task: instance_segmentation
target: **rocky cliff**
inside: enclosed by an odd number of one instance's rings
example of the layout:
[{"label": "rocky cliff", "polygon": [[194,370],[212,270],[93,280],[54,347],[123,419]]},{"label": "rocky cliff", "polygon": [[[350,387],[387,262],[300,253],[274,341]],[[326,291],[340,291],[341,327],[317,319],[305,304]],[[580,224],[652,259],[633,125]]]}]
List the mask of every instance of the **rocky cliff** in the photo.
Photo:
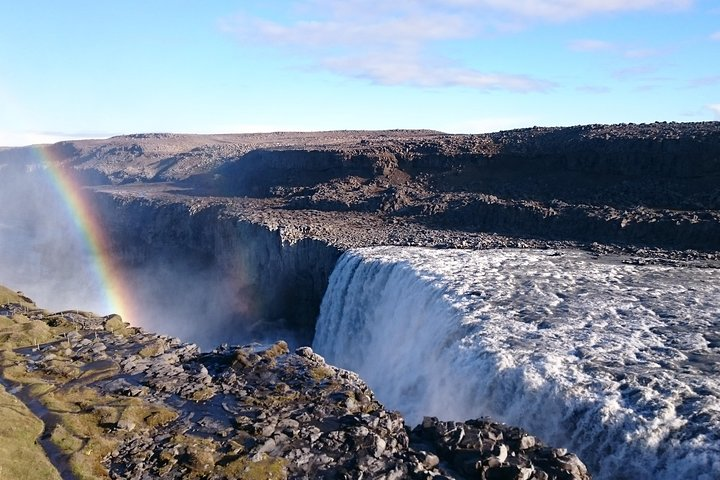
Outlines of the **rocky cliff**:
[{"label": "rocky cliff", "polygon": [[163,313],[179,320],[172,325],[162,324],[150,313],[144,324],[188,339],[187,323],[197,324],[196,310],[217,320],[206,325],[203,338],[192,338],[206,346],[248,339],[271,341],[261,332],[280,331],[296,346],[311,341],[319,304],[335,261],[346,248],[375,245],[410,245],[469,248],[512,247],[571,247],[627,254],[645,261],[717,260],[720,239],[720,122],[684,124],[596,125],[562,128],[534,128],[481,135],[451,135],[429,131],[328,132],[222,135],[143,134],[0,151],[0,173],[21,175],[42,170],[44,158],[87,187],[111,244],[111,254],[123,263],[141,305],[161,305]]},{"label": "rocky cliff", "polygon": [[[186,263],[185,271],[206,271],[207,285],[220,296],[246,299],[229,307],[260,331],[268,325],[295,331],[301,344],[311,339],[319,304],[335,260],[346,248],[373,245],[413,245],[468,248],[511,247],[578,247],[600,252],[624,252],[635,256],[671,259],[716,259],[720,244],[720,123],[535,128],[484,135],[452,135],[421,131],[287,133],[248,135],[200,136],[162,134],[138,135],[93,141],[66,142],[47,147],[66,169],[91,184],[115,253],[129,265]],[[159,286],[143,289],[154,301],[170,294]]]},{"label": "rocky cliff", "polygon": [[[199,339],[205,347],[251,339],[267,342],[286,337],[295,346],[311,344],[320,303],[340,249],[310,236],[287,239],[281,226],[274,224],[268,225],[232,214],[222,204],[211,202],[200,206],[188,201],[147,198],[141,195],[125,196],[98,194],[98,204],[107,215],[105,226],[112,241],[111,248],[124,263],[129,281],[143,286],[137,290],[146,311],[153,311],[152,304],[163,303],[162,315],[185,320],[194,325],[177,325],[169,330],[188,338],[183,333],[197,330],[198,318],[204,318],[203,337]],[[148,317],[145,326],[167,329],[167,319],[158,324]],[[183,299],[178,301],[180,284]]]},{"label": "rocky cliff", "polygon": [[[565,128],[536,128],[482,135],[452,135],[426,131],[338,132],[198,136],[167,134],[144,134],[0,151],[0,175],[18,178],[47,167],[47,161],[84,186],[109,240],[110,254],[118,259],[145,315],[144,327],[208,345],[287,339],[293,348],[311,342],[320,302],[337,257],[349,247],[378,245],[412,245],[482,249],[491,247],[582,248],[598,254],[621,253],[628,262],[692,262],[713,266],[720,260],[720,123],[595,126]],[[291,464],[268,465],[295,479],[323,467],[339,478],[405,474],[438,475],[436,456],[448,475],[483,475],[487,478],[529,478],[536,473],[526,463],[527,435],[511,429],[499,436],[490,423],[449,423],[428,419],[409,435],[389,412],[393,424],[378,434],[372,420],[355,411],[329,413],[322,407],[317,415],[335,420],[319,428],[329,441],[317,452],[309,425],[327,421],[256,409],[238,425],[253,441],[225,437],[214,447],[179,442],[176,430],[159,432],[152,445],[129,442],[104,457],[102,466],[116,476],[170,473],[179,477],[196,468],[221,470],[248,457],[258,461],[293,454]],[[184,398],[183,386],[168,379],[168,372],[189,372],[188,381],[206,385],[213,393],[239,395],[234,389],[274,392],[280,381],[292,391],[316,388],[293,368],[313,369],[306,350],[293,354],[285,350],[263,362],[269,347],[223,347],[206,356],[194,350],[172,358],[174,349],[187,348],[182,342],[134,330],[120,339],[105,326],[108,319],[65,315],[57,321],[69,329],[91,326],[67,340],[72,353],[62,352],[79,372],[112,364],[114,375],[138,375],[130,386],[155,388]],[[14,351],[7,366],[52,378],[47,355],[56,355],[57,341],[34,351]],[[557,460],[565,466],[547,467],[551,478],[582,478],[587,473],[566,452],[539,447],[535,467]],[[157,341],[162,343],[168,371],[155,375],[155,361],[138,360],[133,368],[122,362]],[[216,401],[200,438],[218,430],[212,419],[225,405]],[[352,378],[348,386],[374,399],[360,380]],[[419,454],[407,449],[408,438],[434,454]],[[135,466],[123,467],[113,458],[138,457]],[[18,310],[8,302],[3,314],[11,320]],[[106,427],[113,431],[127,428],[113,418]],[[349,446],[347,458],[327,453]],[[508,448],[516,448],[515,463],[506,462]],[[232,373],[245,379],[236,384],[224,378]],[[394,459],[377,466],[384,451]],[[38,320],[56,321],[44,313]],[[253,357],[246,364],[237,355]],[[318,398],[331,394],[320,388]]]},{"label": "rocky cliff", "polygon": [[[292,217],[311,225],[329,221],[325,229],[334,230],[367,214],[373,222],[394,226],[409,224],[408,228],[392,228],[405,237],[381,239],[396,243],[423,242],[422,235],[442,230],[471,233],[488,233],[550,241],[596,242],[677,250],[717,251],[720,199],[720,129],[718,122],[686,124],[662,123],[647,125],[595,125],[565,128],[535,128],[481,135],[451,135],[427,131],[337,132],[200,136],[165,134],[134,135],[101,140],[65,142],[45,147],[49,154],[84,183],[111,193],[151,198],[161,193],[197,207],[219,201],[251,216],[259,207],[276,211],[268,221]],[[27,149],[0,150],[0,163],[7,168],[37,161]],[[373,240],[333,232],[308,235],[326,238],[336,244],[365,244]],[[316,212],[342,212],[343,221],[337,222]],[[293,210],[293,216],[278,211]]]}]

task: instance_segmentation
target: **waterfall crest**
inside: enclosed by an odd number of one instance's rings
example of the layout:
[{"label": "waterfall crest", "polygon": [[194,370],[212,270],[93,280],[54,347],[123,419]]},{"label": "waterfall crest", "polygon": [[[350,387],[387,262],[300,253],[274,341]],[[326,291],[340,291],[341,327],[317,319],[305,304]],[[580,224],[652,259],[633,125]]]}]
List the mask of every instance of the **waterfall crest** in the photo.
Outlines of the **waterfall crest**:
[{"label": "waterfall crest", "polygon": [[718,376],[720,309],[720,270],[630,265],[611,259],[599,260],[581,252],[499,250],[479,252],[390,247],[377,247],[347,251],[339,260],[322,303],[313,348],[336,365],[359,372],[387,407],[400,410],[411,425],[426,415],[458,420],[487,416],[528,429],[550,443],[575,450],[598,478],[718,478],[720,474],[720,382]]}]

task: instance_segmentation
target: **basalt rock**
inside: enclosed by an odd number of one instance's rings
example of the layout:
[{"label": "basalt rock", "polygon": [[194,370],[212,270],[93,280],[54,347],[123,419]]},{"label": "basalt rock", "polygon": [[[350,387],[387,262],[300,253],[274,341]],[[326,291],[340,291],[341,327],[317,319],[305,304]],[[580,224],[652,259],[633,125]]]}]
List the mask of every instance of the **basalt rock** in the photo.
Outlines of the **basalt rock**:
[{"label": "basalt rock", "polygon": [[[251,218],[254,223],[307,226],[293,236],[323,240],[338,245],[367,245],[374,237],[366,234],[356,240],[344,227],[344,223],[381,224],[381,229],[400,230],[399,235],[380,234],[376,240],[396,244],[444,244],[448,236],[471,247],[484,243],[473,238],[489,233],[541,241],[595,242],[676,250],[717,251],[720,225],[720,122],[593,125],[559,128],[533,128],[478,135],[453,135],[423,130],[361,131],[227,135],[146,134],[60,143],[45,147],[65,172],[83,183],[114,196],[149,198],[171,197],[195,213],[213,205]],[[8,171],[33,169],[38,158],[29,149],[0,150],[0,166]],[[304,219],[287,223],[286,217]],[[333,217],[319,212],[342,213]],[[273,213],[260,216],[258,209]],[[455,232],[451,236],[436,230]]]},{"label": "basalt rock", "polygon": [[433,417],[426,417],[421,424],[415,427],[410,433],[411,445],[415,448],[426,448],[450,471],[454,472],[462,478],[525,480],[536,479],[587,479],[591,478],[585,466],[576,455],[569,453],[564,449],[550,448],[533,436],[521,429],[492,421],[488,419],[477,419],[464,422],[445,422]]}]

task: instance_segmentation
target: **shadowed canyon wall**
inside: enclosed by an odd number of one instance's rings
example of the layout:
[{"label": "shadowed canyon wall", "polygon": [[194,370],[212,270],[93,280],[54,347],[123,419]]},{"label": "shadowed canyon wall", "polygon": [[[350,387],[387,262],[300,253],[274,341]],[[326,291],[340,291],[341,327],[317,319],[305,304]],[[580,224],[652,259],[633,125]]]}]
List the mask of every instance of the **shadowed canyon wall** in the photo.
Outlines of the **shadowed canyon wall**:
[{"label": "shadowed canyon wall", "polygon": [[328,278],[341,251],[321,241],[306,238],[291,242],[283,239],[281,231],[223,215],[220,208],[209,207],[194,211],[185,204],[99,194],[97,198],[105,219],[105,226],[112,240],[112,248],[122,265],[136,295],[145,326],[197,342],[206,348],[222,343],[265,342],[287,339],[294,344],[310,344],[314,331],[314,325]]}]

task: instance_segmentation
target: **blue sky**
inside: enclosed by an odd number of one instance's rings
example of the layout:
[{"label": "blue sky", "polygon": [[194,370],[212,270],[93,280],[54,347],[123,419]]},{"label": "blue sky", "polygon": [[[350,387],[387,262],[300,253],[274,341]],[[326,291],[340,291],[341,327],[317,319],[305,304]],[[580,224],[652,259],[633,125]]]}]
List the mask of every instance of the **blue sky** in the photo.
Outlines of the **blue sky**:
[{"label": "blue sky", "polygon": [[474,133],[520,127],[629,122],[720,120],[720,2],[713,0],[405,0],[374,2],[365,0],[229,1],[166,0],[109,2],[91,1],[0,1],[0,145],[14,145],[142,132],[216,133],[291,130],[426,128],[451,132]]}]

